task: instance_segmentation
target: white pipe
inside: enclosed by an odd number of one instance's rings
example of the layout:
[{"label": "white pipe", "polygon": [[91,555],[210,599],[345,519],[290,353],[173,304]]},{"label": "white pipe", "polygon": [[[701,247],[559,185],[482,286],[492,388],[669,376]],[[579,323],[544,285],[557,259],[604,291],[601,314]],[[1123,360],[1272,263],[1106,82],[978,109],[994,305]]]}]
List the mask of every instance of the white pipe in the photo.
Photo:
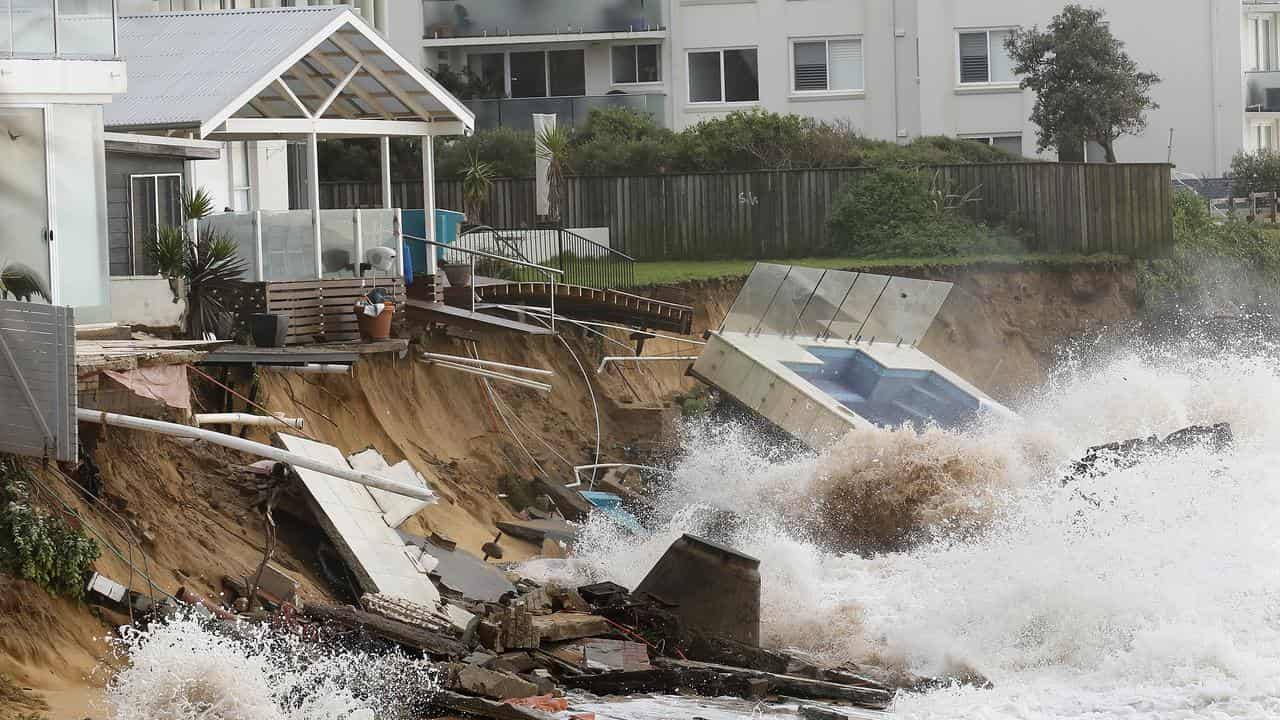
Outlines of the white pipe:
[{"label": "white pipe", "polygon": [[[626,463],[599,463],[595,464],[582,465],[574,467],[574,482],[565,486],[569,488],[581,487],[580,473],[585,470],[590,470],[612,468],[633,468],[663,473],[668,471],[658,467]],[[591,486],[594,487],[594,478]]]},{"label": "white pipe", "polygon": [[432,361],[428,363],[435,366],[459,371],[491,379],[498,380],[534,389],[544,392],[550,392],[552,388],[550,384],[507,375],[470,366],[442,361]]},{"label": "white pipe", "polygon": [[272,366],[272,369],[277,371],[298,373],[299,374],[335,374],[350,375],[351,366],[343,364],[331,364],[309,363],[302,365],[286,365]]},{"label": "white pipe", "polygon": [[283,413],[274,413],[270,416],[234,412],[232,413],[206,413],[193,415],[193,420],[197,426],[223,424],[257,426],[274,426],[285,425],[298,430],[303,429],[305,419],[285,417]]},{"label": "white pipe", "polygon": [[438,499],[429,489],[400,482],[345,466],[332,465],[309,457],[231,435],[178,424],[93,410],[77,408],[77,417],[79,421],[156,433],[192,440],[202,440],[235,450],[322,473],[399,495],[435,503]]},{"label": "white pipe", "polygon": [[444,361],[456,363],[471,364],[493,367],[539,375],[554,377],[554,371],[543,369],[484,360],[462,356],[457,356],[428,352],[422,352],[421,356],[431,361]]},{"label": "white pipe", "polygon": [[632,361],[633,362],[658,361],[695,361],[700,358],[697,356],[612,356],[603,358],[597,370],[597,375],[603,372],[607,364],[614,362]]}]

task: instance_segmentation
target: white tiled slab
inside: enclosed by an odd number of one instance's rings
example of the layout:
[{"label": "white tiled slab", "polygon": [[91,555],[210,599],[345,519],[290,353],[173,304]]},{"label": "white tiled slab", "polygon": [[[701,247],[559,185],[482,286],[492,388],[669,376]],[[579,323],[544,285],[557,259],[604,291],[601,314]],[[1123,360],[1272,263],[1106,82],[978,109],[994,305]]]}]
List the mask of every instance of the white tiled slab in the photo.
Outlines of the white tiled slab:
[{"label": "white tiled slab", "polygon": [[[364,486],[323,473],[294,466],[296,471],[314,500],[318,518],[327,533],[357,578],[363,592],[390,594],[434,608],[440,600],[438,592],[426,575],[419,572],[407,554],[403,541],[392,527],[386,524],[383,510]],[[340,450],[329,445],[282,433],[276,433],[277,441],[287,450],[339,467],[349,464]]]},{"label": "white tiled slab", "polygon": [[[406,460],[390,466],[376,449],[370,448],[350,456],[348,460],[353,468],[372,473],[431,491],[427,481]],[[399,527],[403,522],[431,503],[417,499],[391,493],[375,488],[365,488],[382,511],[387,525],[393,528]]]}]

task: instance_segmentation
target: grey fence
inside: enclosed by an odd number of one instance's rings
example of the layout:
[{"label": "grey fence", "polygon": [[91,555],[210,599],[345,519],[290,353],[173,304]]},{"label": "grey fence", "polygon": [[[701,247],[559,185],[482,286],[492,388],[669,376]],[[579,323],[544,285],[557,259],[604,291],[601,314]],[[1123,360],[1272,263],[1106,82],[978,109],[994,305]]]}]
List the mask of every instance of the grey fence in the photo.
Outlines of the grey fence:
[{"label": "grey fence", "polygon": [[71,308],[0,299],[0,407],[6,408],[0,415],[0,451],[64,461],[74,461],[78,458],[76,406],[75,342],[73,312]]},{"label": "grey fence", "polygon": [[[825,169],[670,175],[572,177],[567,180],[560,216],[565,227],[609,227],[611,246],[640,260],[722,258],[780,258],[837,253],[840,247],[827,226],[833,203],[849,180],[872,169]],[[1143,257],[1156,255],[1173,242],[1171,166],[1162,164],[1115,164],[1004,163],[938,166],[921,169],[934,175],[937,187],[969,198],[962,210],[975,218],[1011,225],[1028,237],[1029,250],[1048,253],[1112,253]],[[499,227],[529,227],[536,224],[533,179],[523,178],[495,181],[478,220]],[[366,207],[380,204],[378,183],[321,183],[322,207]],[[461,182],[437,182],[437,207],[463,210]],[[393,201],[403,207],[421,207],[421,183],[395,183]]]}]

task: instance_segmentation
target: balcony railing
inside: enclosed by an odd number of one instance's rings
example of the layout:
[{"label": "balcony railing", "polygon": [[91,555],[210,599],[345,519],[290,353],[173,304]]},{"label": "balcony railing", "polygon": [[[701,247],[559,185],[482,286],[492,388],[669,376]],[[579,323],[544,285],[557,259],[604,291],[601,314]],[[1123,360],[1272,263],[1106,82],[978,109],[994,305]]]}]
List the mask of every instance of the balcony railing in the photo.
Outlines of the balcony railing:
[{"label": "balcony railing", "polygon": [[486,129],[502,126],[523,130],[532,130],[532,114],[556,114],[559,124],[576,126],[586,121],[592,109],[604,107],[626,107],[650,113],[659,125],[665,125],[665,94],[617,94],[597,96],[547,98],[473,99],[464,102],[476,115],[476,129]]},{"label": "balcony railing", "polygon": [[[277,212],[265,211],[215,214],[199,221],[202,227],[211,226],[234,241],[249,266],[244,279],[258,281],[285,281],[317,279],[316,244],[310,209]],[[395,277],[404,275],[400,244],[400,211],[396,209],[320,210],[320,279],[332,279],[356,277]],[[377,252],[374,248],[386,248],[393,253]]]},{"label": "balcony railing", "polygon": [[99,59],[116,57],[115,17],[112,0],[83,0],[73,3],[50,0],[11,0],[0,3],[0,57],[44,58],[57,57]]},{"label": "balcony railing", "polygon": [[542,0],[532,3],[515,0],[423,0],[424,38],[433,38],[577,34],[609,32],[640,32],[664,29],[661,0]]},{"label": "balcony railing", "polygon": [[1246,85],[1246,110],[1250,112],[1280,112],[1280,71],[1251,71],[1245,73]]}]

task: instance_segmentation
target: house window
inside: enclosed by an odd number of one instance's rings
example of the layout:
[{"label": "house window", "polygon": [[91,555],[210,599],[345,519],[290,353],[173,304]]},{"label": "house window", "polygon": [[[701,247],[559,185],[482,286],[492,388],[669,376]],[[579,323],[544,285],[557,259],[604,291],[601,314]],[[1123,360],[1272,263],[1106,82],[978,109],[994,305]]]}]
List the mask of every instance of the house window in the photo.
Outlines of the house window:
[{"label": "house window", "polygon": [[469,74],[480,81],[480,87],[475,89],[480,97],[489,98],[499,98],[505,95],[505,54],[500,52],[467,55],[467,65]]},{"label": "house window", "polygon": [[851,38],[793,41],[793,91],[798,92],[837,92],[860,91],[864,89],[864,65],[861,39]]},{"label": "house window", "polygon": [[659,44],[645,44],[643,45],[616,45],[612,47],[612,80],[614,84],[657,83],[661,81]]},{"label": "house window", "polygon": [[757,52],[755,48],[708,51],[689,52],[688,56],[689,78],[689,99],[691,103],[758,102],[759,93]]},{"label": "house window", "polygon": [[1013,70],[1013,63],[1005,48],[1005,41],[1013,34],[1011,29],[998,29],[960,32],[958,36],[959,80],[962,85],[979,84],[1011,83],[1016,80]]},{"label": "house window", "polygon": [[[507,95],[512,98],[568,97],[580,97],[586,95],[585,64],[585,51],[580,49],[568,50],[509,52],[505,57],[508,78]],[[488,82],[504,55],[496,54],[469,55],[468,60],[469,69]]]},{"label": "house window", "polygon": [[252,210],[252,174],[250,150],[250,142],[228,142],[230,199],[232,204],[230,209],[240,212],[246,212]]},{"label": "house window", "polygon": [[1249,23],[1248,51],[1250,70],[1255,71],[1270,71],[1275,69],[1275,40],[1273,16],[1250,16]]},{"label": "house window", "polygon": [[159,228],[168,226],[175,227],[182,225],[182,179],[180,173],[164,174],[130,175],[130,245],[131,249],[130,272],[137,275],[155,274],[156,268],[147,251],[148,243],[154,239]]},{"label": "house window", "polygon": [[976,137],[966,138],[984,144],[985,144],[1018,156],[1022,156],[1022,149],[1023,139],[1021,134],[1011,134],[1009,135],[1003,135]]}]

